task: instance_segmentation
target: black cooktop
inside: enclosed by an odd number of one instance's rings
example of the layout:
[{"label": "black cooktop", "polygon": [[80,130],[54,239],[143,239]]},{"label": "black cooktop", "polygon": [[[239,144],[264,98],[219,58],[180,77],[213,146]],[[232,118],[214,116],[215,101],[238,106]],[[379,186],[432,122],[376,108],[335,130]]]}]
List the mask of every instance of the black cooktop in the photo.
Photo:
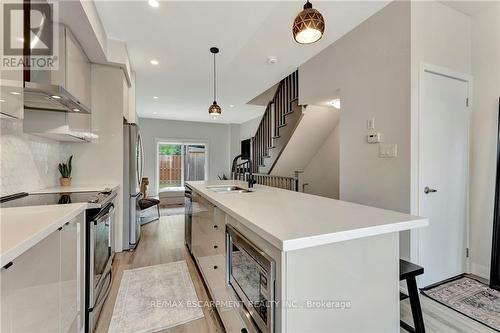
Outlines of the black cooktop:
[{"label": "black cooktop", "polygon": [[19,194],[7,197],[2,197],[0,208],[46,205],[68,204],[73,203],[93,203],[97,205],[101,204],[107,201],[112,193],[107,191],[103,192],[87,192],[65,193],[35,194],[19,193]]}]

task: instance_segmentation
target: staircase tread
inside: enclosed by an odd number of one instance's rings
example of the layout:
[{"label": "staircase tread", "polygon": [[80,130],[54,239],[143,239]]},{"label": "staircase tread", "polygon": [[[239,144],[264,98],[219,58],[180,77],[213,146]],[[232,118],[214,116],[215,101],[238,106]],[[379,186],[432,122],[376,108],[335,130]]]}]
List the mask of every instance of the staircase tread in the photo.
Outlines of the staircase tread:
[{"label": "staircase tread", "polygon": [[274,139],[276,139],[281,137],[278,135],[276,136],[271,137]]},{"label": "staircase tread", "polygon": [[281,128],[286,126],[286,124],[282,124],[277,126],[279,127],[277,128]]}]

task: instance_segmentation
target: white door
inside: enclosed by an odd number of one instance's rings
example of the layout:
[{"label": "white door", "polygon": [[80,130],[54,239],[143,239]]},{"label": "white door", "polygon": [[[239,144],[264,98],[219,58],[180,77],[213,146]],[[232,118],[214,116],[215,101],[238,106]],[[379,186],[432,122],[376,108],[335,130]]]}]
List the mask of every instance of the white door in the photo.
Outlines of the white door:
[{"label": "white door", "polygon": [[466,100],[468,96],[468,81],[425,71],[422,79],[420,105],[420,158],[419,195],[419,215],[428,217],[430,223],[428,227],[419,230],[419,262],[424,268],[424,274],[419,280],[419,285],[424,286],[444,280],[465,272],[466,248],[466,233],[468,153],[468,121]]}]

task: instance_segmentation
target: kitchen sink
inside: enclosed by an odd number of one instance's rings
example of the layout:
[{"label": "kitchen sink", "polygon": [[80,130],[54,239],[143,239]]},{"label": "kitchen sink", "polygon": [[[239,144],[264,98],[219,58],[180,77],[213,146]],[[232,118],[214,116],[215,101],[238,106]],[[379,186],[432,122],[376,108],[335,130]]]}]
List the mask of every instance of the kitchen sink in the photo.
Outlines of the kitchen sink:
[{"label": "kitchen sink", "polygon": [[208,186],[207,189],[217,193],[245,193],[252,192],[250,190],[236,186],[232,186],[228,185],[224,186],[225,185],[218,185],[214,186]]}]

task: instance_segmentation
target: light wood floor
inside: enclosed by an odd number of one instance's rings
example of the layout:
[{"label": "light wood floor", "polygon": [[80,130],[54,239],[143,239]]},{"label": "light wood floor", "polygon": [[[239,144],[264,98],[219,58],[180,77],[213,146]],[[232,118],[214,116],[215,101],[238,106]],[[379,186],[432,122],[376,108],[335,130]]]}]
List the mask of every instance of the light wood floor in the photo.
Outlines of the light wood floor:
[{"label": "light wood floor", "polygon": [[[181,260],[186,260],[194,285],[197,295],[200,301],[208,300],[208,296],[198,271],[184,245],[184,215],[175,215],[173,216],[162,216],[160,221],[155,221],[143,226],[140,242],[136,250],[132,252],[128,251],[116,254],[113,266],[113,282],[111,291],[105,303],[96,327],[96,332],[107,332],[110,322],[122,275],[124,270],[178,261]],[[223,326],[220,323],[215,309],[203,307],[204,318],[199,319],[162,331],[166,333],[206,333],[224,332]]]},{"label": "light wood floor", "polygon": [[[138,248],[132,252],[125,252],[116,254],[113,269],[113,282],[112,289],[105,303],[96,328],[96,332],[107,332],[109,325],[122,275],[124,270],[171,262],[182,260],[186,260],[198,297],[202,301],[209,299],[198,271],[184,245],[184,215],[179,215],[164,216],[158,221],[152,222],[142,227],[142,234]],[[424,296],[420,295],[426,329],[426,333],[472,333],[476,332],[495,333],[495,331],[468,318]],[[168,333],[205,333],[225,332],[214,309],[204,308],[204,318],[203,318],[162,331]],[[401,318],[412,326],[413,323],[408,299],[401,302]],[[401,333],[407,333],[402,328]]]},{"label": "light wood floor", "polygon": [[[479,332],[483,333],[494,333],[497,332],[463,315],[440,304],[425,296],[426,295],[419,295],[423,314],[426,333],[475,333]],[[413,326],[413,323],[409,299],[406,299],[401,302],[401,319]],[[407,333],[407,330],[401,329],[401,333]]]}]

